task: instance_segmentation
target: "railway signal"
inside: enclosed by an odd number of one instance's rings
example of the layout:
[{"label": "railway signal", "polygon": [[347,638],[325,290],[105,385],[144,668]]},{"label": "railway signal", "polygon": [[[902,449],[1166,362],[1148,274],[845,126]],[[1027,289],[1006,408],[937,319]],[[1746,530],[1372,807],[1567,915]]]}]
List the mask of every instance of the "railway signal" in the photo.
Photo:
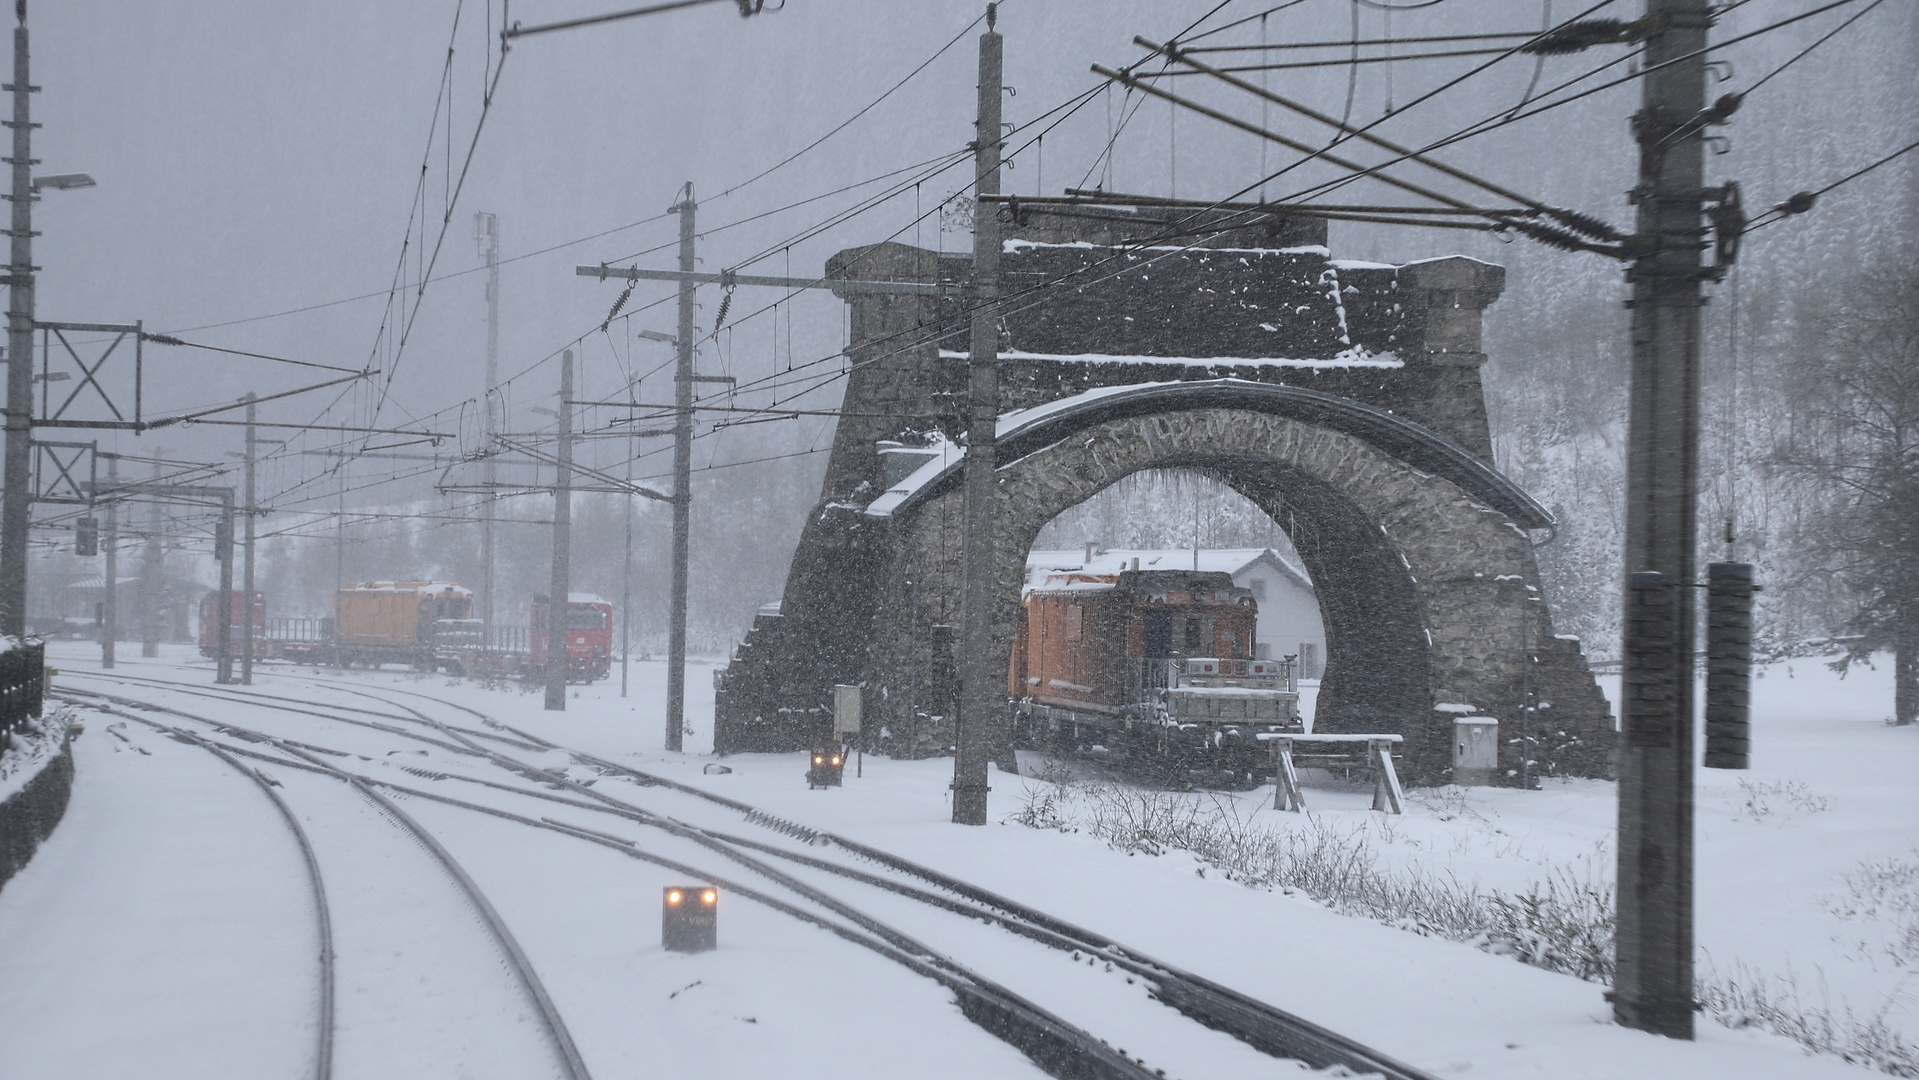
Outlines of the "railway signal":
[{"label": "railway signal", "polygon": [[717,889],[707,885],[672,885],[664,888],[662,914],[662,947],[672,952],[693,953],[715,950],[717,942]]},{"label": "railway signal", "polygon": [[75,524],[75,534],[74,555],[81,557],[92,557],[98,553],[98,521],[92,517],[82,517]]}]

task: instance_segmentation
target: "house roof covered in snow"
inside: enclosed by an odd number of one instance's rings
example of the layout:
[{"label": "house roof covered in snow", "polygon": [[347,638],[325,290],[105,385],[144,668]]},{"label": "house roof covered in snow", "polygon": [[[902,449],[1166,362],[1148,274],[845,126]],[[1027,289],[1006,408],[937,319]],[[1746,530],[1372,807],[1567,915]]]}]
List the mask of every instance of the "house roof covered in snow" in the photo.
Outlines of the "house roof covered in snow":
[{"label": "house roof covered in snow", "polygon": [[1196,563],[1194,549],[1097,549],[1089,560],[1084,550],[1034,550],[1028,554],[1026,580],[1028,589],[1044,584],[1049,591],[1066,585],[1076,578],[1109,578],[1132,568],[1136,559],[1140,570],[1197,570],[1203,572],[1221,572],[1236,576],[1262,561],[1310,592],[1314,587],[1305,571],[1272,548],[1199,549]]}]

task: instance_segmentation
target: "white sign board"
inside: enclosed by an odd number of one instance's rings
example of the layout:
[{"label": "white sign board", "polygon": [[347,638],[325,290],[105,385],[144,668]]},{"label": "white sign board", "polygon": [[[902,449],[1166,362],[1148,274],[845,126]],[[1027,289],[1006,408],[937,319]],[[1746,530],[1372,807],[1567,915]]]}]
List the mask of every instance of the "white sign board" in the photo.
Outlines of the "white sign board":
[{"label": "white sign board", "polygon": [[861,730],[861,714],[862,688],[854,685],[835,685],[834,690],[834,705],[833,726],[835,734],[856,733]]}]

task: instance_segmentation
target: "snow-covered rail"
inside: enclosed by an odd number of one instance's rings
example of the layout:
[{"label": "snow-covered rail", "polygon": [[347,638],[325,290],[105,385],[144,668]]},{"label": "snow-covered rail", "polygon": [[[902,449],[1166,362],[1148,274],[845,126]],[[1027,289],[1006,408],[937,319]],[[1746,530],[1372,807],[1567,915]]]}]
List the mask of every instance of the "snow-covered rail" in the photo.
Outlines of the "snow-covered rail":
[{"label": "snow-covered rail", "polygon": [[[425,849],[456,886],[502,952],[522,991],[534,1004],[544,1032],[568,1080],[591,1080],[591,1076],[564,1022],[525,953],[496,910],[463,867],[430,832],[364,778],[325,761],[319,754],[334,753],[325,748],[309,747],[154,702],[65,687],[56,695],[74,704],[139,723],[207,750],[249,776],[264,789],[297,835],[306,860],[322,924],[322,980],[320,1042],[315,1075],[325,1080],[331,1076],[337,1020],[334,995],[334,955],[331,916],[313,848],[295,813],[274,787],[276,783],[236,759],[243,756],[277,766],[291,766],[346,782]],[[202,724],[221,734],[235,734],[270,745],[286,756],[272,759],[248,748],[219,742],[205,734],[159,721],[141,713],[160,713]]]},{"label": "snow-covered rail", "polygon": [[[1297,1060],[1315,1068],[1337,1067],[1402,1080],[1427,1080],[1426,1074],[1334,1032],[1030,907],[887,852],[771,815],[751,805],[549,742],[456,702],[394,687],[374,693],[321,678],[307,680],[396,709],[400,713],[156,680],[127,678],[195,696],[260,704],[376,728],[464,756],[479,757],[542,787],[533,789],[476,776],[446,776],[659,829],[756,873],[802,901],[800,906],[640,848],[633,840],[596,829],[411,788],[395,790],[574,836],[680,872],[699,873],[723,887],[851,939],[953,989],[968,1017],[1021,1049],[1055,1076],[1144,1076],[1143,1062],[1119,1051],[868,913],[872,902],[850,903],[819,888],[829,878],[863,896],[905,897],[920,909],[997,927],[1080,962],[1144,984],[1153,999],[1266,1055]],[[610,795],[555,769],[502,753],[497,747],[564,755],[600,776],[621,776],[676,802],[671,815]],[[699,800],[709,818],[715,808],[740,814],[749,822],[801,843],[759,841],[688,821],[701,813],[681,796]],[[482,728],[452,724],[391,696],[397,694],[477,718]],[[816,848],[837,848],[889,872],[875,873],[822,855]],[[778,859],[796,869],[783,872],[765,861]],[[802,904],[824,909],[829,918],[807,912]],[[952,932],[928,923],[926,932]],[[361,782],[394,786],[372,777]]]},{"label": "snow-covered rail", "polygon": [[310,837],[290,806],[267,778],[238,759],[234,754],[191,732],[154,724],[150,720],[127,713],[116,714],[155,727],[209,752],[252,781],[271,802],[294,836],[307,870],[310,892],[314,903],[317,935],[318,1016],[313,1074],[316,1080],[331,1080],[335,1026],[335,960],[332,922],[324,882]]}]

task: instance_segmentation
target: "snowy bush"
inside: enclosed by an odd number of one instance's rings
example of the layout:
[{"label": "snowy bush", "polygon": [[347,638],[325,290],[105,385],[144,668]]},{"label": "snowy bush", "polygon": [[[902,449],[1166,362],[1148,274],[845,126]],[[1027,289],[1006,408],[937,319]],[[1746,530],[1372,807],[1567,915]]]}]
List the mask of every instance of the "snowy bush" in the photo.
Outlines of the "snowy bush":
[{"label": "snowy bush", "polygon": [[49,758],[58,753],[64,743],[68,726],[73,717],[73,709],[66,705],[50,706],[41,717],[24,719],[5,739],[5,745],[0,746],[0,796],[12,795]]},{"label": "snowy bush", "polygon": [[1738,782],[1742,800],[1738,810],[1738,814],[1758,821],[1777,814],[1784,818],[1797,814],[1811,814],[1829,810],[1830,804],[1826,798],[1814,795],[1808,785],[1799,781],[1758,781],[1742,778]]},{"label": "snowy bush", "polygon": [[1150,856],[1185,850],[1230,879],[1250,887],[1298,891],[1333,910],[1371,919],[1412,932],[1464,942],[1541,967],[1596,981],[1608,981],[1613,969],[1613,886],[1591,874],[1565,870],[1512,896],[1488,891],[1446,875],[1381,868],[1364,825],[1343,829],[1323,817],[1305,815],[1296,829],[1270,829],[1254,821],[1231,798],[1143,789],[1105,781],[1084,782],[1055,776],[1026,788],[1023,806],[1008,819],[1027,826],[1096,835],[1118,850]]},{"label": "snowy bush", "polygon": [[1919,968],[1919,849],[1915,849],[1912,857],[1898,857],[1860,864],[1844,876],[1845,895],[1826,899],[1825,907],[1840,919],[1867,924],[1875,932],[1871,939],[1855,941],[1855,950],[1864,960],[1882,956],[1900,968]]},{"label": "snowy bush", "polygon": [[1704,1011],[1729,1028],[1758,1027],[1789,1038],[1813,1051],[1837,1056],[1847,1061],[1899,1077],[1919,1077],[1919,1047],[1907,1041],[1886,1021],[1885,1010],[1861,1017],[1848,1006],[1804,1001],[1794,975],[1776,979],[1736,963],[1729,974],[1720,977],[1709,968],[1697,979],[1695,996]]}]

